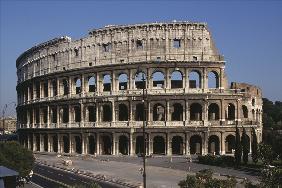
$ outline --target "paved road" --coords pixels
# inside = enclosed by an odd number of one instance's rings
[[[35,183],[45,188],[51,188],[49,187],[55,188],[60,187],[64,187],[76,185],[81,185],[86,186],[92,184],[90,183],[95,181],[87,177],[81,176],[68,172],[41,165],[36,164],[33,170],[34,174],[32,180]],[[111,183],[96,181],[101,187],[110,188],[120,188],[120,186],[114,185]]]

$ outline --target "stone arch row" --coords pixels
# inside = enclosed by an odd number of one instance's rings
[[[133,136],[127,133],[111,134],[113,133],[101,133],[98,135],[94,133],[88,133],[83,135],[73,133],[75,134],[35,134],[25,138],[22,140],[22,144],[26,147],[34,151],[64,153],[90,154],[91,155],[97,154],[102,155],[139,155],[144,153],[144,146],[143,135],[140,133],[133,134]],[[146,146],[146,154],[167,155],[204,154],[208,153],[217,155],[222,154],[233,154],[235,149],[235,133],[227,134],[224,138],[224,143],[222,143],[220,135],[216,134],[212,134],[207,137],[207,141],[201,134],[193,134],[187,139],[183,133],[170,134],[168,138],[165,133],[152,133],[150,134],[146,134],[145,140]],[[250,152],[250,138],[247,134],[248,150]],[[205,152],[204,147],[208,147]],[[204,145],[206,141],[207,145]]]

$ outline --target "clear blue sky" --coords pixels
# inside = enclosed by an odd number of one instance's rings
[[[0,0],[1,4],[1,43],[0,56],[1,60],[0,75],[1,80],[0,95],[0,106],[1,110],[5,104],[16,100],[16,58],[23,52],[34,45],[56,37],[66,35],[76,39],[86,36],[90,29],[102,27],[109,24],[123,24],[180,20],[207,22],[220,53],[224,55],[226,60],[226,70],[228,75],[229,81],[245,82],[260,86],[263,90],[263,96],[268,98],[274,101],[278,100],[282,101],[282,2],[276,1],[233,1],[229,2],[221,1],[205,1],[201,2],[193,1],[148,1],[136,1],[132,2],[128,1],[66,1],[27,1]]]

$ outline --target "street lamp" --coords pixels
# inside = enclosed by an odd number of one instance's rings
[[[14,107],[16,107],[16,102],[11,102],[9,103],[4,105],[2,112],[2,116],[3,126],[3,136],[5,133],[5,114],[7,109],[10,104],[14,104]]]
[[[142,74],[142,102],[144,110],[143,111],[143,187],[146,188],[146,146],[145,131],[146,121],[145,116],[146,118],[145,105],[145,90],[146,86],[145,81],[145,76],[143,72],[141,71],[139,67],[138,68],[136,73],[137,77],[141,72]]]

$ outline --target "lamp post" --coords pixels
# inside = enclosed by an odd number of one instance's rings
[[[146,86],[145,81],[145,76],[143,72],[138,68],[140,67],[138,67],[136,75],[138,76],[140,72],[141,74],[142,72],[142,102],[144,110],[143,111],[143,187],[146,188],[146,145],[145,132],[146,120],[148,120],[144,118],[146,118],[145,103],[145,90]]]
[[[10,102],[12,103],[5,104],[2,111],[2,115],[3,127],[3,136],[5,133],[5,114],[7,109],[10,104],[14,104],[14,107],[16,107],[16,102]]]

